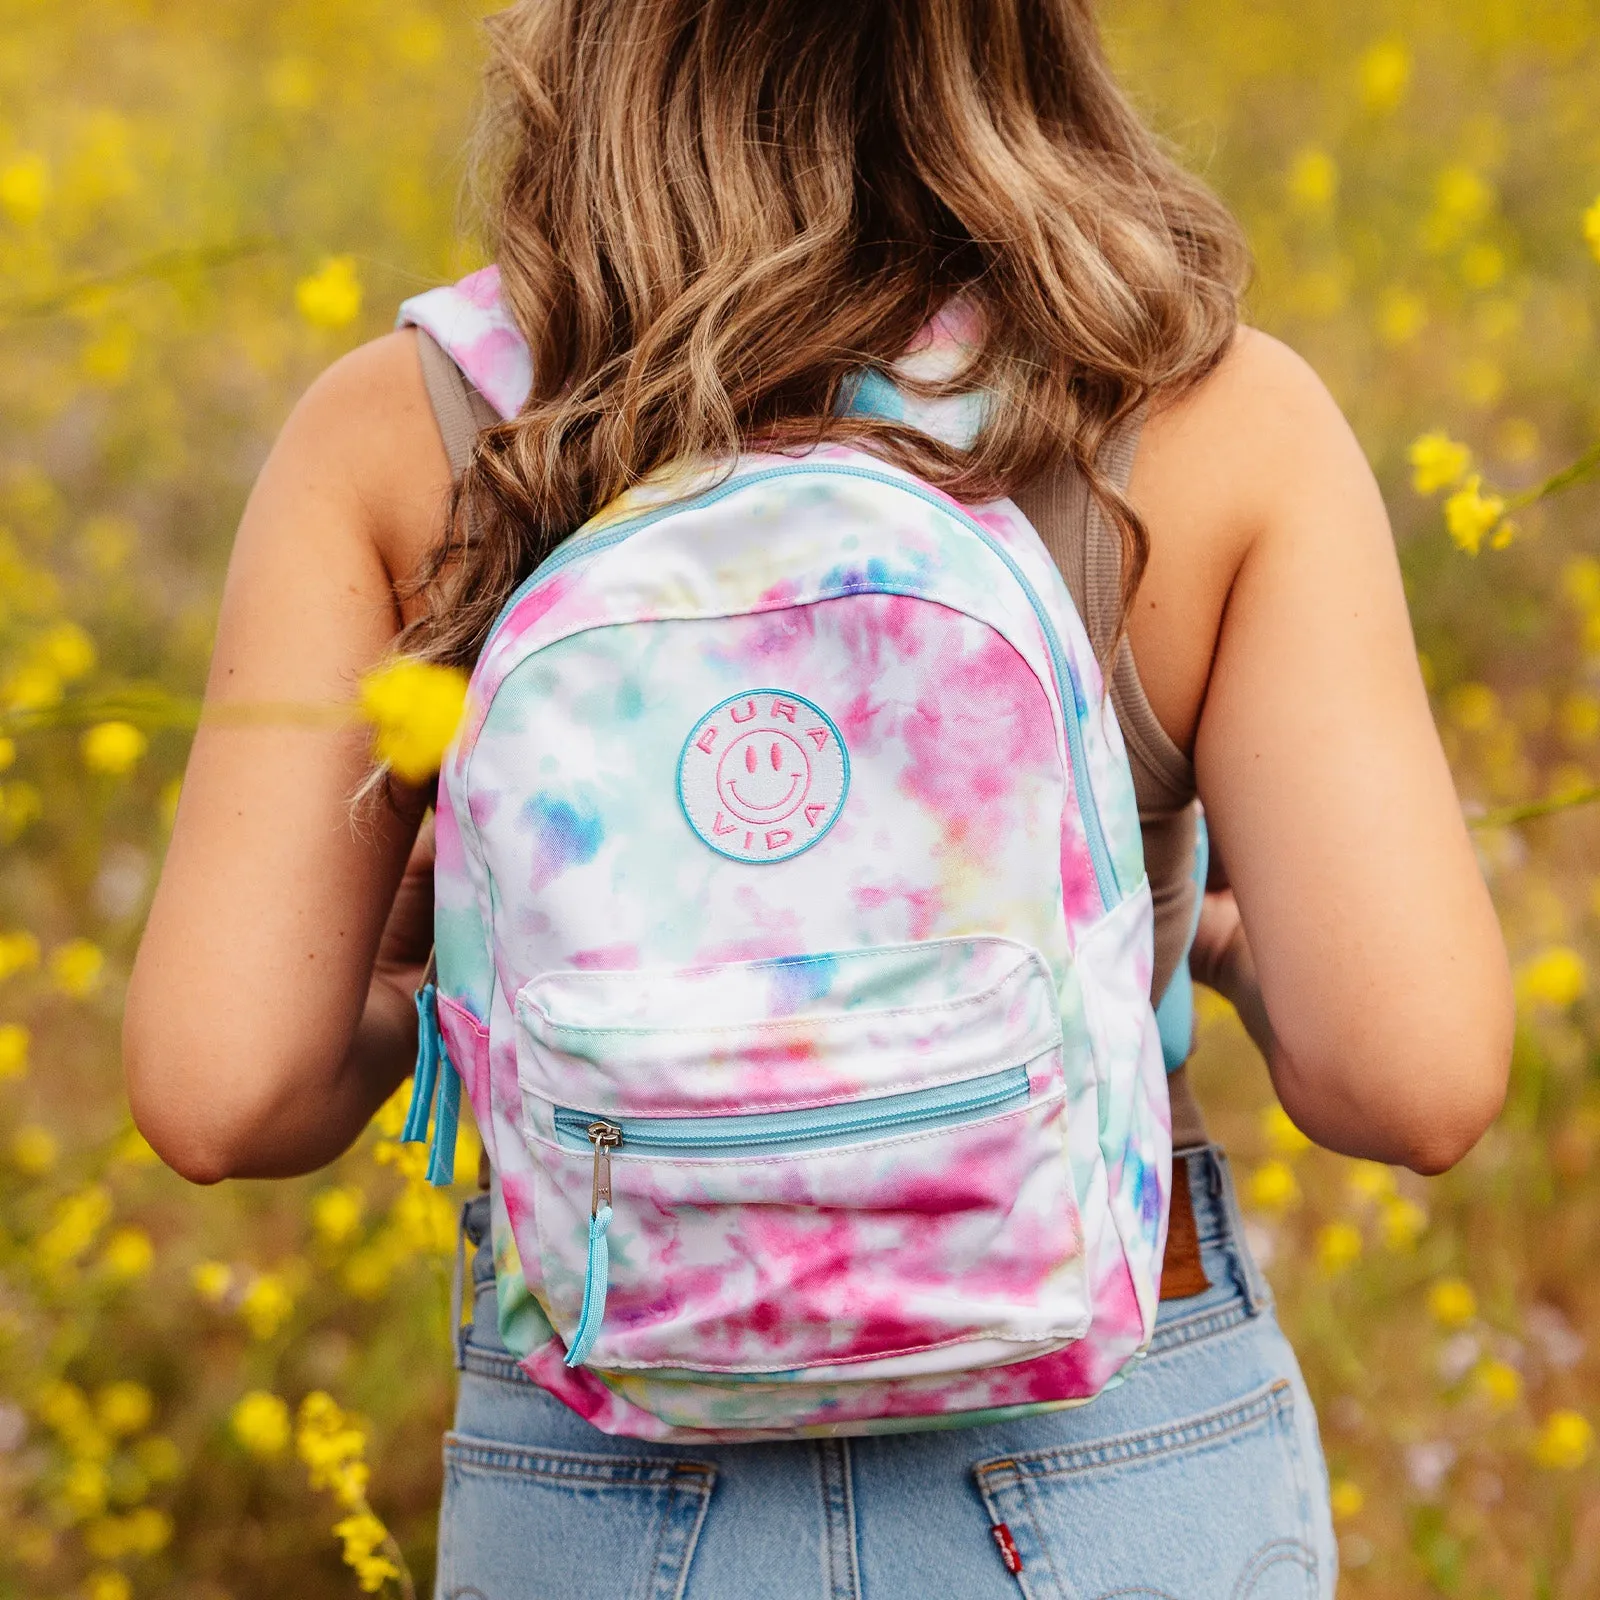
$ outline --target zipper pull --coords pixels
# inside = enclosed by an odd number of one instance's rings
[[[622,1129],[603,1121],[597,1121],[587,1126],[586,1133],[594,1149],[594,1154],[591,1217],[597,1217],[602,1208],[611,1206],[611,1172],[610,1151],[621,1145]]]
[[[589,1229],[587,1266],[582,1305],[571,1345],[563,1362],[570,1369],[584,1364],[598,1337],[604,1316],[608,1285],[609,1259],[607,1236],[612,1218],[610,1152],[622,1143],[622,1129],[598,1119],[585,1130],[594,1150],[591,1220]]]

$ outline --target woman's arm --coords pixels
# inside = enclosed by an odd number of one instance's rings
[[[415,896],[402,897],[376,982],[373,968],[427,797],[419,792],[352,811],[351,798],[369,767],[366,731],[329,713],[351,704],[359,675],[380,659],[403,621],[395,589],[439,530],[450,472],[426,396],[412,333],[390,335],[348,354],[314,383],[288,420],[252,492],[229,565],[202,724],[191,751],[171,844],[131,979],[124,1024],[124,1058],[131,1103],[139,1127],[168,1164],[195,1181],[295,1173],[322,1165],[345,1148],[407,1072],[416,1029],[406,982],[417,934]]]
[[[1387,516],[1364,456],[1336,407],[1309,367],[1274,340],[1246,335],[1215,377],[1211,399],[1194,409],[1186,447],[1206,458],[1208,483],[1221,485],[1242,550],[1225,605],[1194,742],[1198,786],[1249,940],[1212,925],[1207,940],[1220,948],[1214,977],[1250,1016],[1284,1108],[1309,1136],[1335,1149],[1436,1173],[1461,1159],[1500,1109],[1506,1084],[1513,1018],[1510,978],[1498,923],[1465,827],[1423,688]]]

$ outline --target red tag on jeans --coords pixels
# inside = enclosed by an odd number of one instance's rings
[[[991,1532],[1004,1564],[1009,1572],[1016,1576],[1023,1571],[1023,1563],[1007,1524],[1001,1522],[992,1525]]]

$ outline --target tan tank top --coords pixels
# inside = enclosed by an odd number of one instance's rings
[[[1157,721],[1142,687],[1127,636],[1122,637],[1114,658],[1109,692],[1130,758],[1154,908],[1155,938],[1152,996],[1160,997],[1186,951],[1196,889],[1192,880],[1197,812],[1192,764]],[[1083,474],[1067,462],[1043,475],[1014,497],[1050,550],[1086,623],[1092,646],[1102,658],[1116,632],[1120,603],[1121,544],[1116,530],[1093,499]],[[454,478],[465,468],[477,431],[499,420],[495,412],[430,335],[419,329],[417,337],[423,376]],[[1203,1119],[1188,1084],[1186,1067],[1169,1074],[1175,1149],[1206,1143]],[[1099,458],[1100,471],[1119,488],[1126,488],[1143,418],[1137,415],[1107,437]]]

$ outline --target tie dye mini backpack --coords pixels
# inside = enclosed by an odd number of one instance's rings
[[[460,1080],[489,1154],[501,1333],[529,1377],[606,1431],[664,1440],[728,1440],[953,1426],[1058,1407],[1093,1397],[1148,1343],[1155,1319],[1171,1163],[1165,1076],[1151,1000],[1152,918],[1129,767],[1083,625],[1039,537],[1009,501],[971,507],[860,451],[834,447],[685,467],[627,494],[563,543],[506,603],[473,673],[465,722],[440,776],[437,806],[437,1052],[425,1026],[410,1135],[424,1137],[433,1101],[437,1170],[447,1176]],[[527,355],[488,271],[404,306],[502,416],[517,412],[528,390]],[[972,425],[962,405],[914,403],[876,377],[853,400],[953,437]],[[911,358],[926,372],[951,357],[961,329],[936,320]]]

